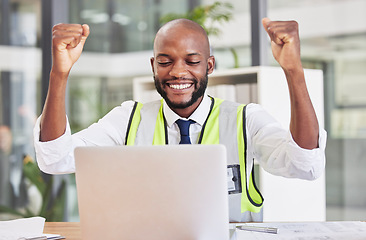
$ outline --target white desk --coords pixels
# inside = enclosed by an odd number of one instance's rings
[[[234,234],[232,235],[230,240],[247,240],[245,239],[255,240],[318,240],[366,240],[366,222],[354,221],[341,221],[339,222],[309,222],[285,223],[281,222],[275,223],[246,223],[246,225],[252,226],[273,227],[278,228],[278,234],[265,233],[241,230],[236,230]],[[234,224],[230,224],[230,228],[235,228]],[[236,224],[239,226],[245,224]]]
[[[287,223],[247,223],[247,225],[271,227],[275,227],[279,230],[278,234],[252,232],[240,230],[236,230],[231,240],[242,240],[309,240],[317,239],[322,240],[366,240],[366,222],[351,221],[339,222],[309,222]],[[44,232],[60,234],[66,237],[66,240],[81,240],[80,223],[62,222],[57,223],[47,222],[45,224]],[[239,226],[244,224],[229,224],[232,229],[237,225]]]

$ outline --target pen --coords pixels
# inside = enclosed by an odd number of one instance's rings
[[[47,240],[47,236],[40,236],[36,237],[26,237],[20,238],[17,240]]]
[[[237,226],[238,229],[242,230],[251,231],[267,233],[277,234],[278,233],[278,229],[273,227],[264,227],[250,226],[245,225],[241,226]]]

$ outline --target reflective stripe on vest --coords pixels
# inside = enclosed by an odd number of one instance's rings
[[[260,213],[264,199],[255,185],[253,171],[250,171],[250,177],[247,179],[247,166],[245,156],[246,156],[245,111],[245,106],[215,98],[212,98],[212,102],[210,112],[202,128],[200,136],[198,140],[198,144],[225,144],[228,154],[228,165],[233,164],[240,164],[241,184],[242,188],[240,210],[242,214],[247,212],[256,213]],[[144,144],[161,145],[168,144],[167,128],[163,111],[163,100],[145,104],[143,107],[141,103],[136,103],[131,114],[129,123],[126,134],[126,145],[137,145]],[[151,134],[141,136],[136,142],[136,136],[140,127],[148,130],[147,124],[150,124]],[[156,123],[148,123],[143,114],[155,114],[156,118]],[[239,220],[246,220],[241,217]]]

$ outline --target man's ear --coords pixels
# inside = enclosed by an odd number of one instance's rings
[[[151,57],[150,60],[150,62],[153,74],[155,75],[154,65],[154,61],[155,61],[154,57]]]
[[[212,73],[215,67],[215,60],[214,56],[210,56],[208,59],[207,66],[207,73],[210,74]]]

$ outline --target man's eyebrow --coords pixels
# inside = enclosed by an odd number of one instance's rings
[[[199,53],[190,53],[186,55],[191,56],[197,56],[195,55],[200,56],[202,55]]]
[[[169,55],[168,54],[160,53],[156,56],[159,57],[169,57]]]
[[[158,53],[156,57],[168,57],[171,55],[163,53]],[[196,53],[188,53],[187,56],[201,56],[201,54],[199,53],[194,52]]]

